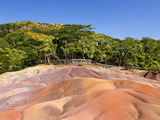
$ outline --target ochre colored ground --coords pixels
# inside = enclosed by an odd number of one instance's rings
[[[106,69],[90,64],[83,64],[81,67],[76,64],[70,64],[68,65],[39,65],[35,67],[31,67],[20,71],[14,72],[5,73],[0,76],[0,120],[160,120],[160,76],[156,74],[141,72],[137,72],[132,70]]]

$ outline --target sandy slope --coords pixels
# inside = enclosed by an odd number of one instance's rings
[[[150,79],[144,78],[144,74],[138,72],[132,71],[127,71],[115,69],[104,69],[95,65],[89,65],[77,66],[77,64],[72,64],[68,65],[39,65],[35,67],[27,68],[23,70],[15,72],[7,73],[0,75],[0,120],[160,120],[160,91],[159,76],[156,76],[156,79]]]

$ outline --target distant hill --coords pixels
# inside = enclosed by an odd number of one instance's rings
[[[145,37],[140,40],[129,37],[127,37],[123,40],[118,39],[102,34],[95,33],[93,28],[89,25],[66,24],[64,25],[60,24],[38,23],[31,21],[25,21],[21,22],[17,22],[5,24],[0,24],[0,74],[9,71],[13,71],[22,69],[26,67],[36,65],[41,63],[45,63],[50,64],[51,61],[62,59],[76,59],[80,58],[87,59],[91,59],[95,61],[107,64],[117,65],[121,66],[140,67],[150,70],[155,71],[160,71],[160,40],[155,40],[148,37]]]

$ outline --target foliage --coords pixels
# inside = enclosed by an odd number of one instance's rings
[[[9,71],[13,71],[22,69],[26,67],[42,63],[50,64],[51,61],[62,59],[79,59],[77,58],[91,59],[95,61],[107,64],[117,65],[127,67],[139,67],[147,69],[153,71],[160,71],[160,40],[155,40],[148,37],[145,37],[140,40],[128,37],[123,40],[117,39],[101,34],[94,33],[93,29],[91,25],[87,25],[65,24],[67,25],[58,24],[38,23],[30,21],[26,21],[22,22],[17,22],[5,24],[0,24],[0,74]]]

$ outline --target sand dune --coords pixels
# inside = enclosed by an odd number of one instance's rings
[[[156,79],[144,78],[144,73],[133,71],[128,71],[116,69],[104,69],[95,65],[89,64],[83,64],[81,67],[76,64],[70,64],[68,65],[39,65],[35,67],[27,68],[23,70],[15,72],[7,73],[0,75],[0,120],[160,120],[160,91],[159,76],[156,77]],[[36,70],[39,73],[35,73]]]

